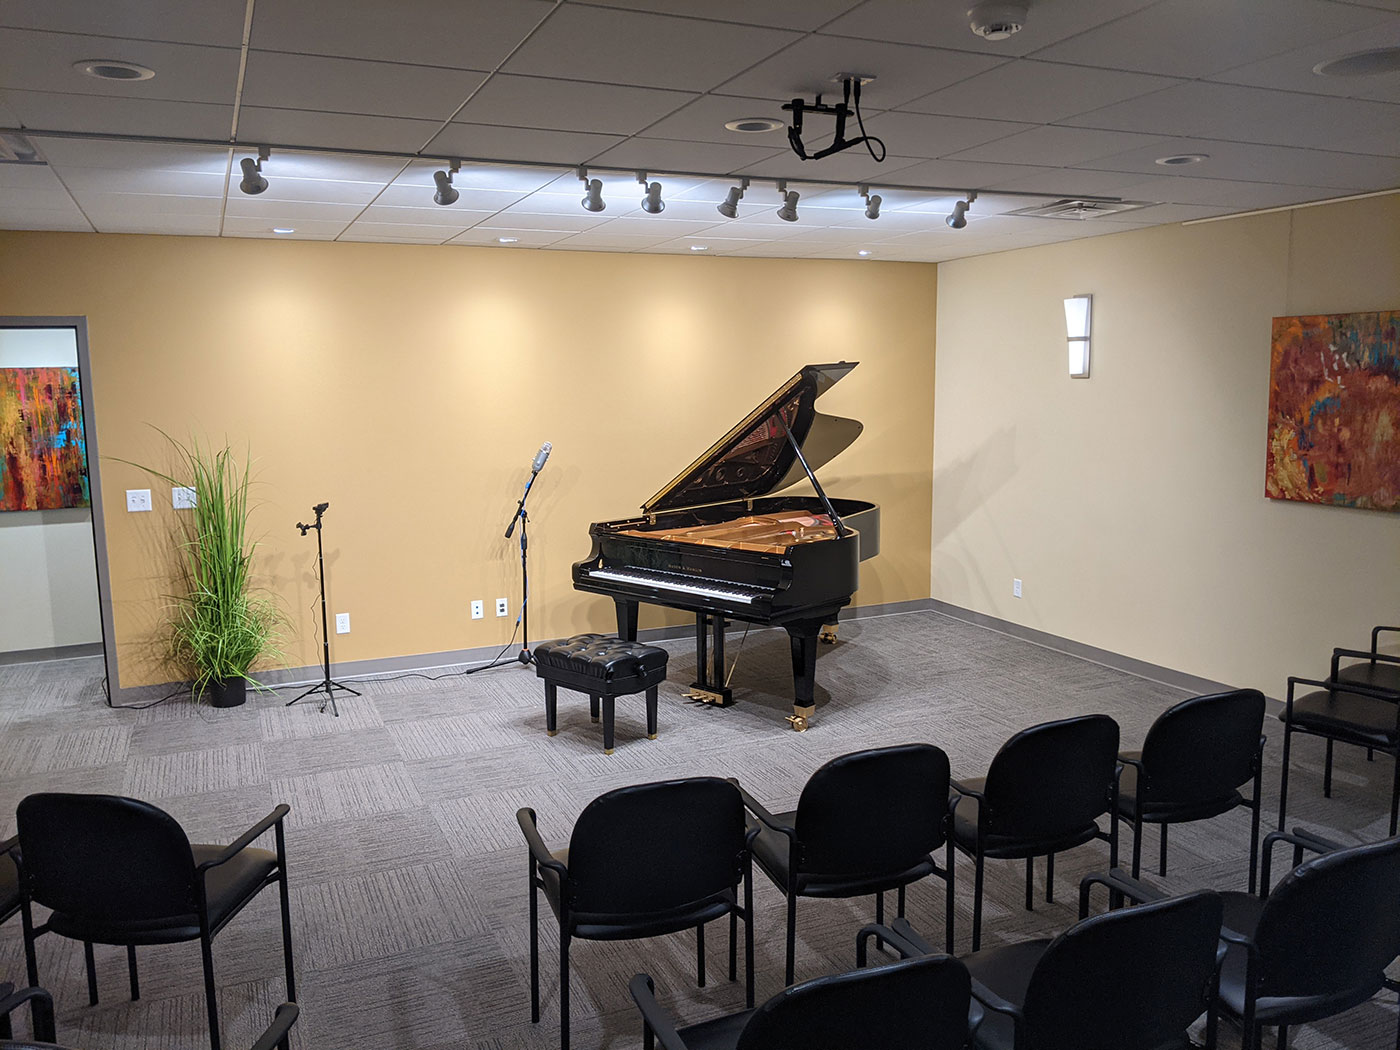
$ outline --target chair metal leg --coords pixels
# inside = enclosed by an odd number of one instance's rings
[[[1053,903],[1054,867],[1055,855],[1052,853],[1046,857],[1046,886],[1045,899],[1047,903]]]
[[[1277,1050],[1286,1050],[1287,1046],[1288,1030],[1288,1026],[1282,1025],[1278,1027]]]
[[[289,894],[289,889],[285,865],[281,865],[279,881],[279,891],[282,925],[285,977],[289,1002],[296,1002],[296,996],[291,928]],[[279,838],[282,833],[282,826],[280,822],[276,827]]]
[[[1280,781],[1279,808],[1278,828],[1281,832],[1285,828],[1289,762],[1291,745],[1291,726],[1286,723],[1282,754]]]
[[[1168,830],[1169,825],[1165,822],[1160,825],[1159,862],[1159,875],[1163,877],[1167,876]]]
[[[1025,889],[1025,906],[1026,910],[1033,910],[1033,858],[1027,857],[1025,862],[1026,866]]]
[[[738,910],[737,901],[734,909],[730,911],[729,938],[729,964],[728,979],[732,982],[737,979],[737,932]]]
[[[794,983],[795,971],[795,940],[796,918],[796,895],[789,891],[788,898],[786,937],[786,958],[785,985],[790,986]]]
[[[1142,836],[1142,822],[1140,814],[1135,813],[1133,824],[1134,841],[1133,845],[1132,876],[1136,880],[1140,875]]]
[[[974,952],[980,949],[980,932],[982,913],[982,902],[984,875],[984,857],[979,853],[975,858],[974,889],[973,920],[972,943],[971,948]]]
[[[211,1050],[220,1050],[221,1042],[212,954],[212,945],[209,937],[206,933],[200,939],[204,976],[206,1003],[209,1025]]]
[[[1400,755],[1396,755],[1395,760],[1395,769],[1393,775],[1390,826],[1390,835],[1395,836],[1397,832],[1397,817],[1400,817]]]
[[[1250,854],[1249,873],[1249,892],[1252,896],[1256,891],[1260,820],[1261,822],[1261,791],[1262,769],[1255,772],[1252,803]]]
[[[884,891],[875,894],[875,920],[878,925],[884,925]],[[883,949],[884,944],[883,939],[877,936],[875,940],[877,949]]]
[[[1324,771],[1323,792],[1325,798],[1332,798],[1332,781],[1333,761],[1334,741],[1329,738],[1326,743],[1326,753]]]
[[[945,910],[945,950],[948,954],[952,954],[954,950],[955,901],[955,879],[954,875],[955,849],[951,835],[946,842]]]
[[[897,890],[897,899],[896,903],[897,917],[904,917],[906,904],[906,887],[902,885]]]
[[[530,893],[529,898],[530,981],[531,989],[531,1023],[539,1023],[539,959],[538,936],[538,887],[535,871],[535,862],[532,857],[529,862]]]
[[[744,918],[745,938],[746,1008],[754,1008],[755,992],[754,963],[752,873],[751,867],[746,870],[744,882],[745,888]]]
[[[130,990],[132,1002],[140,999],[135,945],[127,945],[127,952]]]
[[[89,998],[90,1005],[98,1005],[98,991],[95,970],[95,963],[93,945],[91,941],[84,941],[84,950]]]
[[[561,927],[560,938],[560,998],[561,1050],[569,1050],[570,1028],[569,972],[569,962],[568,953],[570,938],[567,928]]]
[[[37,954],[35,948],[35,935],[33,922],[32,909],[27,895],[23,895],[21,902],[22,928],[28,983],[30,987],[39,987],[39,981],[37,965]]]
[[[697,986],[703,988],[706,984],[705,953],[705,936],[704,923],[697,924],[696,931],[697,961]]]

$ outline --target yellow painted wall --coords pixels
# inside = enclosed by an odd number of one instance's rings
[[[1400,515],[1267,500],[1263,495],[1272,316],[1391,309],[1400,306],[1400,196],[1393,196],[1192,226],[1160,227],[940,265],[932,571],[932,597],[1053,634],[1186,672],[1283,696],[1288,674],[1320,676],[1335,645],[1365,646],[1372,624],[1400,622]],[[1067,374],[1062,298],[1083,292],[1094,295],[1092,379],[1072,381]],[[1012,598],[1012,577],[1024,579],[1024,598]]]
[[[259,480],[253,530],[263,538],[259,566],[284,602],[294,630],[284,647],[291,667],[320,662],[313,537],[295,533],[314,502],[330,501],[325,530],[331,611],[351,612],[352,633],[334,639],[334,659],[348,661],[506,644],[519,602],[518,550],[501,536],[540,442],[556,447],[531,496],[531,639],[614,627],[611,600],[573,591],[569,566],[589,553],[588,523],[626,516],[803,364],[848,359],[862,363],[821,401],[822,410],[863,420],[865,435],[822,473],[829,493],[882,504],[882,554],[863,565],[858,605],[928,597],[936,270],[932,265],[614,255],[482,248],[0,232],[0,314],[87,316],[122,687],[168,681],[160,656],[161,595],[169,591],[170,493],[156,489],[154,514],[126,514],[124,489],[150,486],[149,478],[110,457],[163,464],[162,442],[149,423],[179,436],[208,435],[251,446]],[[511,618],[498,620],[490,607],[498,595],[510,598]],[[486,599],[487,619],[471,621],[469,600]],[[642,626],[663,622],[653,609]]]

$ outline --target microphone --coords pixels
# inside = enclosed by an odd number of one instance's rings
[[[319,515],[324,513],[328,508],[328,502],[323,502],[312,507],[314,513]]]
[[[552,450],[552,442],[546,441],[542,445],[535,458],[532,465],[532,472],[536,474],[540,471],[545,464]]]

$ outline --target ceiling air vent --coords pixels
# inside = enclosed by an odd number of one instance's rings
[[[43,165],[45,163],[39,156],[36,149],[28,139],[22,135],[11,133],[0,134],[0,163],[27,164]]]
[[[1006,213],[1011,215],[1073,220],[1083,220],[1135,210],[1150,206],[1154,202],[1128,201],[1089,201],[1073,199],[1062,199],[1051,203],[1024,208]]]

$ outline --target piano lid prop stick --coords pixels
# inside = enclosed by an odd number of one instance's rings
[[[838,537],[843,538],[847,536],[850,530],[845,526],[817,479],[814,473],[807,463],[800,447],[782,415],[778,413],[777,418],[783,428],[789,442],[792,446],[798,461],[807,475],[828,513],[836,529]]]

